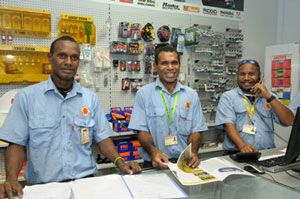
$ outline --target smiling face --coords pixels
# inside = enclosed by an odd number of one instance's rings
[[[250,89],[257,83],[259,82],[259,77],[260,73],[259,69],[256,65],[248,63],[242,64],[239,68],[237,75],[237,82],[239,86],[244,93],[250,93]]]
[[[79,63],[79,56],[80,52],[78,44],[72,41],[66,40],[60,40],[55,43],[55,45],[54,50],[52,54],[50,53],[49,52],[48,59],[52,66],[52,79],[56,86],[59,87],[64,87],[59,85],[62,83],[71,83],[73,82],[73,78],[76,74]]]
[[[158,73],[160,80],[169,91],[168,87],[169,88],[175,87],[173,89],[175,88],[180,69],[180,65],[177,54],[176,52],[167,52],[163,51],[159,53],[158,58],[158,64],[154,64],[154,66]]]

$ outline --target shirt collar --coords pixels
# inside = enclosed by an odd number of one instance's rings
[[[162,91],[169,93],[169,92],[165,87],[162,82],[161,82],[159,77],[158,76],[155,83],[155,87],[159,87],[163,90]],[[184,86],[177,80],[176,86],[173,92],[173,94],[174,94],[182,89],[184,89]]]
[[[237,90],[238,94],[246,98],[247,98],[247,97],[244,92],[243,92],[239,86],[238,85]],[[258,94],[257,99],[260,99],[260,95],[259,96]]]
[[[45,93],[52,90],[58,93],[59,93],[59,92],[56,87],[53,81],[52,82],[51,74],[46,82],[46,87],[44,91],[44,93]],[[73,78],[73,86],[71,91],[69,92],[72,93],[82,93],[81,88],[75,80]]]

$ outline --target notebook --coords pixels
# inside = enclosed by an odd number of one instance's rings
[[[291,169],[300,169],[300,116],[300,107],[298,107],[294,121],[289,139],[289,140],[285,154],[279,154],[268,158],[264,157],[260,158],[257,164],[263,166],[266,171],[272,172],[274,173],[283,171]]]

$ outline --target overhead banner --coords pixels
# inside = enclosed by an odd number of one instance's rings
[[[115,4],[128,6],[141,8],[152,9],[169,12],[193,15],[226,19],[239,21],[243,19],[244,5],[244,0],[221,0],[223,1],[217,0],[182,0],[92,0],[95,1],[105,3]]]

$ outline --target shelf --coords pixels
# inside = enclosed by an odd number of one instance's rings
[[[101,164],[97,164],[97,169],[100,170],[101,169],[114,168],[114,164],[112,163],[103,163]],[[143,159],[138,159],[140,160],[135,160],[135,162],[139,163],[143,163],[144,162]]]
[[[0,148],[4,148],[8,146],[8,143],[0,143]]]
[[[222,145],[217,145],[219,146],[204,148],[205,149],[201,148],[198,150],[198,154],[208,153],[212,152],[216,152],[223,151]]]
[[[135,133],[131,131],[127,131],[129,132],[113,132],[113,135],[109,137],[116,137],[130,135],[135,135]]]
[[[24,177],[18,177],[18,180],[19,182],[26,181]],[[0,179],[0,183],[4,183],[5,181],[5,179],[1,178]]]

